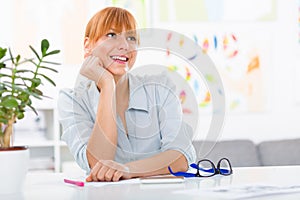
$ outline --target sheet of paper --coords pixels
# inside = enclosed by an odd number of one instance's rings
[[[223,186],[212,188],[203,189],[199,190],[200,189],[183,190],[174,192],[174,193],[181,194],[186,194],[194,196],[209,197],[213,197],[223,199],[239,199],[255,197],[267,196],[274,195],[278,195],[294,193],[300,193],[300,185],[279,186],[269,185],[242,185],[240,186]]]
[[[133,184],[140,183],[140,179],[138,178],[135,179],[123,180],[116,182],[87,182],[86,181],[85,186],[100,187],[107,185],[113,185],[128,184]]]
[[[135,179],[123,180],[116,182],[86,182],[85,185],[88,186],[101,187],[107,185],[111,185],[128,184],[137,184],[141,183],[141,179],[139,178],[133,178]],[[157,184],[161,185],[164,181],[169,180],[171,179],[167,179],[171,177],[173,178],[177,178],[172,175],[160,175],[156,176],[148,177],[148,179],[153,178],[161,178],[161,181],[154,182],[151,184]],[[180,183],[181,183],[185,180],[181,180]]]
[[[78,174],[78,172],[75,176],[75,174],[64,174],[63,178],[72,181],[79,182],[83,182],[84,184],[84,186],[99,187],[101,187],[107,185],[125,184],[127,184],[140,183],[140,179],[138,178],[131,179],[127,180],[123,180],[116,182],[86,182],[86,175]]]

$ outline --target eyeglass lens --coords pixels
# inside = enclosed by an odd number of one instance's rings
[[[211,162],[207,160],[204,160],[198,163],[199,172],[200,176],[207,177],[211,176],[215,174],[215,168],[212,163],[213,162]]]
[[[219,168],[220,174],[226,175],[230,175],[231,173],[231,169],[229,161],[226,159],[221,159],[219,162],[218,166]]]

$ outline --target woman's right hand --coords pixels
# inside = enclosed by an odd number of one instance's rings
[[[86,77],[91,80],[95,81],[95,82],[99,89],[103,88],[107,84],[109,84],[113,82],[113,76],[109,71],[104,68],[103,63],[99,55],[101,55],[101,47],[98,46],[93,50],[91,54],[86,57],[82,65],[80,70],[80,74]]]
[[[87,182],[110,181],[118,181],[122,179],[128,179],[132,178],[130,172],[129,173],[129,168],[125,165],[112,160],[99,160],[91,170],[91,171],[86,180]]]

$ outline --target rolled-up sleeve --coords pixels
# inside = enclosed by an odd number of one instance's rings
[[[183,117],[181,105],[180,101],[178,97],[175,92],[175,86],[169,79],[165,79],[167,80],[160,86],[158,97],[159,97],[158,101],[160,102],[159,119],[160,128],[161,134],[161,142],[162,146],[161,149],[162,151],[171,150],[176,150],[182,153],[186,158],[189,165],[194,162],[195,162],[196,156],[195,150],[192,144],[193,130],[188,124],[183,121]]]
[[[76,95],[74,91],[69,89],[65,89],[60,91],[58,101],[59,121],[62,126],[63,130],[62,138],[61,139],[66,142],[75,160],[81,168],[88,172],[90,169],[86,155],[87,143],[93,128],[93,122],[91,118],[87,113],[89,112],[84,108],[82,99]]]

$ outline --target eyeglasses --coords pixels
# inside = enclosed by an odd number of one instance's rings
[[[193,163],[190,166],[195,169],[197,169],[197,170],[196,174],[192,173],[184,172],[173,172],[170,166],[168,166],[169,171],[172,175],[176,176],[191,177],[209,177],[213,176],[217,174],[225,175],[226,176],[232,174],[232,168],[230,162],[227,158],[223,158],[219,160],[216,168],[213,162],[207,159],[203,159],[199,161],[198,162],[197,164]]]

